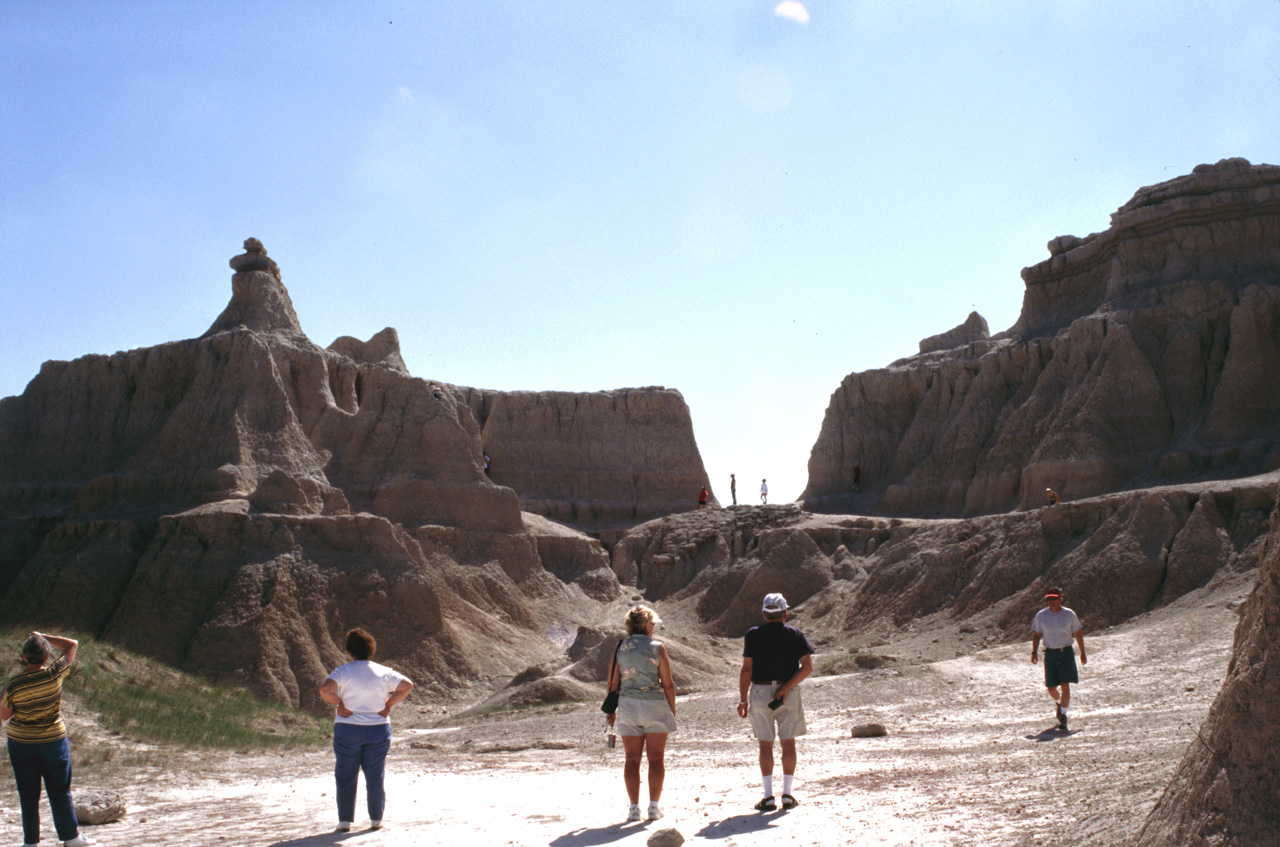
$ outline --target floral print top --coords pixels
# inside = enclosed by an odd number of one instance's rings
[[[628,637],[621,642],[617,654],[617,664],[621,674],[620,697],[650,700],[658,700],[665,699],[659,672],[659,650],[661,643],[642,633]]]

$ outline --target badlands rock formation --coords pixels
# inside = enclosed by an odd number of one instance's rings
[[[1010,330],[985,340],[976,332],[956,331],[924,341],[921,354],[877,370],[848,376],[833,395],[809,463],[809,483],[802,497],[806,508],[834,512],[926,516],[981,515],[1041,505],[1047,487],[1069,500],[1152,485],[1249,476],[1280,467],[1280,251],[1280,168],[1232,158],[1143,190],[1114,214],[1108,231],[1083,238],[1063,235],[1049,243],[1051,259],[1023,271],[1026,289],[1021,317]],[[861,493],[851,492],[855,463],[862,465]],[[951,349],[939,349],[939,340],[953,335]]]
[[[689,605],[709,633],[735,638],[760,620],[759,601],[765,593],[781,590],[796,607],[806,628],[836,643],[867,644],[891,635],[900,640],[906,628],[924,627],[921,621],[935,615],[931,629],[964,626],[977,635],[970,642],[1027,638],[1027,624],[1050,584],[1064,588],[1074,606],[1086,611],[1090,631],[1111,626],[1169,602],[1223,574],[1247,572],[1257,566],[1275,504],[1277,474],[1259,478],[1107,495],[1029,511],[959,520],[932,520],[812,515],[795,506],[743,507],[673,516],[635,527],[612,550],[612,566],[622,583],[636,584],[649,600]]]
[[[1280,664],[1280,515],[1273,517],[1270,536],[1257,583],[1244,607],[1225,683],[1199,732],[1200,740],[1191,744],[1174,778],[1148,820],[1138,842],[1141,847],[1180,847],[1184,845],[1232,845],[1236,847],[1266,847],[1280,843],[1280,732]]]
[[[589,393],[547,392],[505,392],[465,389],[463,395],[480,425],[492,481],[518,491],[522,510],[593,531],[624,529],[646,520],[694,508],[700,487],[711,488],[694,439],[691,415],[681,395],[675,390],[653,387]]]
[[[563,650],[562,638],[620,592],[600,543],[569,528],[522,518],[519,494],[484,473],[485,436],[473,403],[494,433],[494,453],[508,464],[501,471],[552,512],[568,503],[584,521],[659,514],[693,498],[705,477],[679,393],[644,389],[595,395],[501,395],[443,386],[409,376],[391,328],[364,342],[342,337],[323,350],[303,334],[277,266],[257,239],[248,239],[243,254],[232,259],[232,299],[201,338],[110,355],[46,363],[21,396],[0,399],[0,620],[74,627],[289,703],[315,704],[315,686],[343,656],[339,646],[348,626],[366,624],[382,635],[383,653],[441,694],[488,674],[504,675]],[[555,459],[579,447],[587,454],[561,478],[555,477]]]

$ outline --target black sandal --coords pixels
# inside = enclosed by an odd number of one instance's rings
[[[754,809],[761,812],[771,812],[776,810],[776,804],[773,796],[769,796],[764,798],[755,805]]]
[[[781,803],[782,809],[787,810],[794,808],[800,803],[790,794],[783,794],[781,797]]]

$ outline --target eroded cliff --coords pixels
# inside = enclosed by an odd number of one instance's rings
[[[0,620],[68,626],[112,639],[177,665],[288,702],[315,705],[315,687],[343,656],[339,646],[346,628],[363,624],[382,634],[383,654],[443,695],[477,679],[503,675],[564,650],[562,633],[589,622],[620,592],[601,543],[569,528],[523,518],[520,496],[501,479],[529,487],[524,499],[580,523],[624,523],[683,507],[706,478],[679,392],[645,388],[597,395],[484,393],[411,377],[391,328],[364,342],[344,336],[324,350],[304,335],[275,261],[251,238],[232,261],[232,298],[202,337],[131,351],[45,364],[21,396],[0,399]],[[498,482],[485,472],[486,449],[502,463]]]
[[[1193,174],[1141,190],[1114,215],[1109,230],[1083,239],[1065,235],[1050,242],[1050,260],[1022,271],[1026,286],[1022,315],[1010,330],[988,339],[961,328],[922,343],[922,353],[880,369],[848,376],[833,395],[809,462],[809,481],[801,501],[812,510],[873,514],[954,516],[997,513],[1041,504],[1047,487],[1072,500],[1141,486],[1249,476],[1280,466],[1280,311],[1280,168],[1234,159],[1196,168]],[[861,465],[861,491],[853,491],[854,465]],[[959,345],[938,350],[947,338]]]

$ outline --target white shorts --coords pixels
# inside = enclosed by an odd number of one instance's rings
[[[615,724],[619,736],[639,736],[651,733],[672,733],[676,728],[675,718],[665,697],[654,700],[620,697]]]
[[[788,693],[784,704],[775,710],[769,708],[768,703],[775,699],[779,683],[769,684],[752,684],[749,693],[749,712],[753,730],[758,740],[772,742],[776,737],[785,740],[793,739],[807,732],[799,688],[794,689]]]

